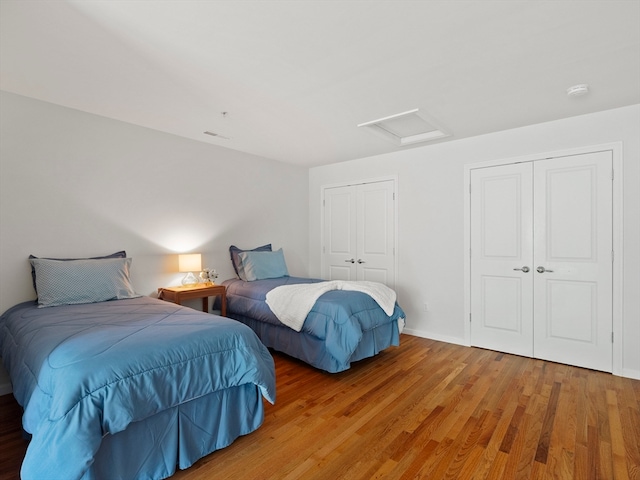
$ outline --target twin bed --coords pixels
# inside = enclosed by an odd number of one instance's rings
[[[348,369],[351,362],[372,356],[399,341],[399,327],[405,318],[395,301],[390,316],[369,296],[359,291],[328,290],[312,306],[299,332],[280,322],[264,301],[276,286],[315,284],[318,280],[291,277],[274,267],[272,255],[266,255],[268,278],[253,278],[264,275],[245,254],[245,279],[227,280],[227,314],[240,322],[136,294],[129,282],[130,260],[120,251],[120,256],[73,260],[31,259],[38,300],[14,305],[0,317],[0,354],[11,377],[14,396],[24,409],[23,428],[32,436],[21,470],[22,478],[98,479],[103,478],[165,478],[215,450],[228,446],[239,436],[254,432],[264,420],[263,398],[275,402],[275,367],[267,347],[277,349],[331,373]]]
[[[374,356],[386,348],[399,345],[399,335],[404,326],[405,314],[396,302],[395,292],[380,284],[373,286],[368,282],[326,282],[322,280],[289,276],[282,249],[273,252],[271,243],[248,250],[243,250],[233,245],[229,248],[232,265],[238,278],[225,281],[227,302],[227,315],[249,326],[266,346],[301,360],[319,369],[334,373],[349,369],[352,362]],[[288,310],[300,310],[299,305],[307,303],[300,315],[300,320],[291,319]],[[370,288],[354,290],[354,285],[364,285]],[[276,289],[282,289],[281,295],[275,298]],[[281,306],[279,300],[288,298]],[[317,287],[304,287],[314,283]]]
[[[229,445],[236,437],[252,432],[260,426],[264,417],[262,397],[275,402],[275,372],[272,357],[251,331],[237,322],[147,297],[41,309],[32,302],[22,303],[8,310],[1,319],[2,357],[10,374],[16,399],[24,407],[23,428],[32,436],[21,470],[22,479],[102,479],[166,478],[174,473],[177,466],[183,470],[206,454]]]
[[[391,315],[387,315],[374,299],[361,291],[329,290],[316,300],[308,314],[300,331],[295,330],[278,319],[266,302],[267,297],[276,287],[296,285],[313,284],[321,280],[295,277],[281,277],[282,278],[256,280],[249,282],[238,279],[227,280],[223,282],[227,290],[227,316],[248,325],[266,346],[289,355],[327,372],[336,373],[349,369],[352,362],[373,356],[390,346],[399,346],[399,334],[404,324],[404,314],[396,304]]]

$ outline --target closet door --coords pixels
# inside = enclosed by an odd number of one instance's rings
[[[395,229],[394,182],[391,180],[330,188],[324,189],[324,203],[323,276],[328,279],[377,281],[395,289]]]
[[[612,180],[612,153],[607,151],[535,162],[534,177],[534,226],[535,240],[534,263],[534,347],[535,357],[599,370],[612,371]]]
[[[391,288],[395,288],[395,263],[394,250],[395,246],[394,195],[394,186],[392,181],[363,184],[356,186],[357,198],[357,215],[356,242],[357,246],[356,271],[358,280],[373,281],[385,284]]]
[[[323,244],[324,256],[324,276],[331,280],[356,280],[357,276],[356,267],[357,252],[356,236],[357,222],[356,211],[357,193],[352,185],[325,189],[324,200],[324,240]]]
[[[472,345],[604,371],[612,371],[612,152],[593,153],[473,170],[471,176],[471,335]]]
[[[533,356],[533,308],[532,291],[533,287],[532,176],[532,164],[524,163],[475,170],[471,171],[471,335],[472,345],[529,357]]]

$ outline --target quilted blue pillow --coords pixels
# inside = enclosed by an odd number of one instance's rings
[[[93,303],[110,300],[141,297],[132,288],[129,277],[131,258],[93,259],[73,260],[65,261],[34,258],[30,260],[36,274],[36,283],[38,294],[38,308],[62,305]]]
[[[288,272],[282,249],[273,252],[259,251],[252,251],[239,253],[239,258],[241,259],[244,271],[245,281],[252,281],[264,279],[285,277],[289,275]]]
[[[116,252],[112,254],[104,256],[92,257],[86,259],[97,259],[120,258],[126,258],[126,253],[123,249],[123,251]],[[32,280],[34,289],[37,296],[36,275],[34,266],[32,264],[31,269]],[[81,260],[81,258],[46,258],[44,259],[51,260],[69,261],[76,260]],[[33,255],[29,255],[29,260],[39,258]]]

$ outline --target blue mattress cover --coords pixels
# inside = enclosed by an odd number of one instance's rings
[[[405,317],[403,310],[396,304],[392,315],[388,317],[372,297],[366,294],[354,291],[335,290],[325,293],[318,299],[306,318],[302,331],[319,339],[324,340],[328,353],[342,365],[348,367],[350,357],[356,349],[364,332]],[[281,277],[283,278],[270,279],[247,282],[237,279],[230,279],[223,282],[227,289],[227,311],[230,316],[239,315],[286,328],[290,328],[280,322],[265,302],[266,293],[280,285],[320,282],[324,280],[299,277]]]
[[[252,330],[241,323],[148,297],[90,304],[39,308],[32,301],[14,306],[0,317],[0,354],[11,377],[15,398],[24,407],[23,428],[33,435],[22,468],[23,478],[45,478],[53,471],[58,478],[80,478],[90,464],[103,436],[123,431],[129,424],[149,417],[161,411],[219,390],[250,383],[256,385],[267,400],[275,402],[275,369],[273,359]]]

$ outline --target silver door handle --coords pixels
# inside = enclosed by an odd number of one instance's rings
[[[348,260],[345,260],[346,263],[353,263],[351,264],[355,263],[355,260],[352,258]]]
[[[538,273],[543,273],[547,272],[549,273],[553,273],[553,270],[546,269],[542,266],[540,266],[536,269]]]
[[[360,259],[358,259],[357,263],[359,264],[366,263],[366,262]]]
[[[530,270],[528,266],[524,266],[521,268],[515,268],[512,270],[517,271],[521,271],[525,273],[529,272]]]

